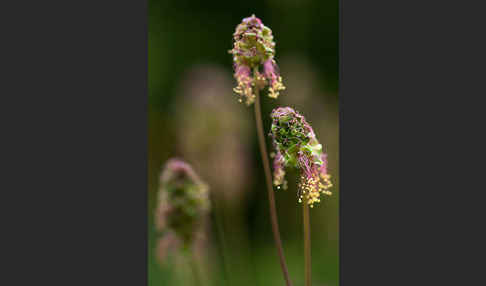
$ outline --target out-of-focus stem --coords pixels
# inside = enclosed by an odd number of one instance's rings
[[[201,278],[199,272],[197,261],[195,256],[195,252],[196,251],[192,250],[192,255],[189,255],[188,257],[191,270],[193,277],[194,282],[194,286],[202,286],[202,283]]]
[[[224,225],[222,219],[224,216],[223,208],[219,204],[218,199],[213,197],[212,204],[214,205],[213,210],[215,211],[215,215],[216,227],[220,242],[220,244],[222,247],[221,251],[223,263],[223,275],[226,281],[225,285],[233,285],[230,279],[229,270],[228,248],[227,243],[225,236],[225,232]]]
[[[258,88],[255,88],[255,94],[256,96],[254,106],[256,125],[258,135],[260,151],[264,167],[267,188],[269,201],[269,207],[271,219],[271,223],[274,239],[276,245],[281,267],[282,269],[284,278],[287,286],[292,286],[289,276],[288,270],[286,264],[281,240],[279,230],[274,193],[272,185],[271,173],[270,168],[266,146],[261,115],[261,111],[259,93]]]
[[[301,204],[303,204],[303,220],[304,242],[304,246],[305,266],[305,286],[311,286],[311,247],[310,228],[309,209],[309,205],[305,201]]]

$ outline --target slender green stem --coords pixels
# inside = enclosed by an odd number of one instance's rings
[[[260,151],[264,167],[267,188],[269,201],[269,208],[270,212],[272,229],[275,243],[277,248],[277,252],[279,257],[280,263],[283,273],[284,278],[287,286],[292,286],[286,264],[281,240],[279,230],[274,193],[272,185],[271,173],[270,168],[266,146],[261,115],[261,111],[259,93],[258,88],[255,88],[255,95],[256,95],[254,112],[255,111],[256,126],[258,135]]]
[[[304,245],[305,267],[305,286],[311,286],[311,248],[310,227],[309,210],[309,206],[304,200],[303,205],[303,219],[304,241]]]

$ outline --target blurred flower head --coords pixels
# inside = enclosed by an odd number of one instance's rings
[[[320,202],[320,194],[331,195],[329,189],[332,185],[330,181],[330,176],[327,172],[327,155],[322,151],[322,146],[318,141],[311,126],[308,123],[303,116],[289,107],[280,107],[273,110],[271,114],[272,121],[271,134],[275,150],[274,159],[274,184],[280,188],[280,184],[286,189],[285,172],[285,167],[292,167],[300,169],[299,195],[298,193],[299,201],[309,204],[312,208],[314,203]]]
[[[277,65],[274,59],[275,53],[275,44],[271,29],[265,26],[260,19],[253,15],[250,17],[244,18],[240,24],[236,27],[236,31],[233,35],[233,49],[228,52],[233,55],[234,71],[234,76],[238,83],[237,87],[233,89],[240,97],[240,103],[244,99],[247,105],[251,105],[255,99],[255,89],[260,90],[267,86],[269,91],[268,95],[272,98],[277,98],[280,91],[285,89],[282,83],[282,79],[279,74]]]
[[[181,83],[179,95],[176,103],[178,107],[174,122],[179,130],[184,130],[178,133],[176,139],[178,150],[184,157],[194,162],[194,166],[210,185],[212,194],[229,202],[241,203],[247,186],[251,179],[250,172],[250,151],[253,135],[250,123],[245,115],[245,111],[235,105],[232,99],[226,95],[231,92],[232,79],[220,66],[212,64],[204,64],[191,67],[185,75]]]
[[[207,185],[202,181],[193,170],[191,166],[179,159],[170,159],[167,163],[160,177],[159,196],[158,208],[156,215],[156,225],[159,231],[165,231],[165,235],[169,235],[169,238],[165,238],[163,246],[174,245],[174,240],[179,240],[185,246],[190,246],[202,222],[210,207]]]

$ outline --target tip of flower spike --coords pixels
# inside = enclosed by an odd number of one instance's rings
[[[243,23],[255,22],[259,24],[262,24],[261,20],[254,15],[256,14],[253,14],[249,17],[247,17],[242,20]]]
[[[235,63],[248,65],[249,67],[253,68],[258,66],[268,59],[273,57],[275,44],[273,41],[273,37],[270,29],[264,25],[260,19],[253,15],[250,17],[244,18],[241,23],[237,26],[233,35],[234,39],[233,48],[230,53],[234,55]]]

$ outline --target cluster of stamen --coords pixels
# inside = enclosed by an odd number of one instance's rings
[[[282,82],[282,78],[283,77],[279,76],[274,80],[273,80],[271,85],[269,88],[269,97],[276,99],[279,95],[279,91],[281,90],[285,90],[285,87]]]
[[[311,177],[304,175],[300,175],[299,192],[299,200],[298,198],[299,203],[305,202],[305,203],[309,204],[312,209],[315,203],[319,203],[321,194],[329,196],[333,194],[329,189],[332,185],[329,174],[315,174]]]
[[[267,60],[264,64],[264,70],[265,74],[269,81],[269,97],[276,99],[279,95],[279,91],[284,90],[285,90],[285,87],[282,82],[282,77],[278,75],[277,68],[276,64],[274,60]]]
[[[254,102],[255,96],[253,93],[253,86],[255,85],[251,76],[251,72],[248,67],[244,66],[237,66],[235,70],[235,77],[237,80],[238,86],[233,89],[235,93],[239,94],[239,102],[243,102],[243,98],[246,99],[246,104],[249,105]]]

